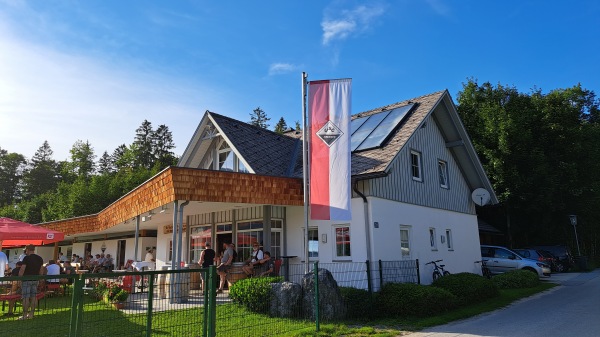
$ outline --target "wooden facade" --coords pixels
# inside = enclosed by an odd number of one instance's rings
[[[295,206],[303,206],[302,179],[268,176],[222,171],[218,171],[176,167],[168,167],[97,214],[39,224],[45,227],[63,232],[67,235],[96,232],[104,230],[149,211],[178,200],[232,203]]]

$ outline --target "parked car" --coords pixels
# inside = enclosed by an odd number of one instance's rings
[[[546,263],[525,258],[521,256],[517,253],[505,247],[497,246],[481,245],[481,251],[482,259],[488,260],[487,261],[486,265],[492,274],[499,274],[513,270],[522,269],[531,271],[537,273],[539,277],[549,277],[551,274],[551,267]]]
[[[533,249],[513,249],[513,251],[517,253],[521,256],[525,258],[539,261],[548,264],[551,268],[552,271],[556,271],[556,264],[558,261],[558,259],[550,253],[546,251]]]
[[[568,247],[564,245],[555,245],[553,246],[533,246],[528,248],[539,250],[547,251],[553,255],[559,260],[555,262],[555,270],[558,272],[565,272],[569,270],[574,264],[574,260],[572,255]]]

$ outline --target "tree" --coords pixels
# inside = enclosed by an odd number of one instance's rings
[[[153,134],[152,138],[153,152],[154,157],[159,170],[172,165],[176,164],[177,159],[175,155],[172,150],[175,146],[173,139],[172,134],[166,125],[160,125],[157,129]]]
[[[89,179],[94,172],[95,168],[95,161],[96,156],[93,148],[88,141],[84,142],[80,140],[77,140],[70,151],[71,155],[71,161],[69,164],[72,173],[77,177],[81,177],[85,179]]]
[[[249,124],[253,125],[266,129],[269,127],[269,124],[267,123],[270,119],[263,110],[260,107],[260,106],[253,110],[253,113],[250,113],[251,119]]]
[[[594,206],[600,199],[600,151],[597,146],[600,142],[597,120],[598,103],[593,92],[585,90],[578,86],[570,88],[553,90],[546,94],[535,88],[531,93],[521,93],[515,88],[487,83],[481,84],[470,78],[458,95],[458,111],[478,153],[505,211],[501,216],[506,216],[502,222],[506,223],[510,216],[511,232],[515,238],[516,245],[565,243],[565,239],[569,234],[566,214],[579,214],[581,219],[595,219],[600,215]],[[498,213],[485,220],[502,227]]]
[[[29,199],[53,190],[58,185],[58,165],[52,158],[53,153],[48,142],[44,141],[43,145],[37,150],[24,174],[24,198]]]
[[[281,117],[275,127],[274,132],[281,134],[282,134],[286,131],[288,127],[283,117]]]
[[[111,156],[105,151],[99,159],[98,162],[98,172],[102,175],[111,173],[115,171],[115,168],[114,163]]]
[[[301,121],[296,121],[295,124],[295,130],[298,131],[302,131],[302,126],[300,122]]]
[[[23,155],[16,153],[8,153],[7,151],[0,148],[0,207],[6,205],[11,205],[20,198],[20,186],[24,170],[26,166],[26,161]]]
[[[153,153],[153,135],[154,133],[151,122],[144,120],[140,126],[136,130],[136,134],[135,139],[130,149],[133,151],[135,163],[135,167],[141,167],[149,169],[153,167],[155,160]]]

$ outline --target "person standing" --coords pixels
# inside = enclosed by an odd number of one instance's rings
[[[216,253],[211,247],[211,243],[206,241],[205,245],[205,249],[201,252],[200,257],[198,262],[202,268],[207,268],[212,265],[214,264],[214,260]],[[204,277],[202,277],[202,273],[201,272],[202,286],[202,290],[204,290],[205,282]]]
[[[233,249],[230,244],[224,243],[223,247],[225,251],[224,252],[219,265],[217,266],[217,270],[220,277],[220,283],[218,288],[217,293],[223,292],[223,287],[224,289],[227,273],[230,268],[234,258],[234,253]]]
[[[37,304],[36,296],[39,280],[27,280],[22,282],[22,296],[23,316],[20,318],[21,320],[33,318]],[[23,260],[23,264],[19,271],[19,276],[24,276],[39,275],[43,274],[43,260],[39,255],[35,254],[35,247],[32,245],[26,245],[25,252],[26,255]]]
[[[0,278],[5,276],[6,269],[8,265],[8,259],[5,253],[1,251],[2,243],[2,241],[0,241]]]
[[[148,248],[145,257],[144,261],[147,262],[153,262],[155,261],[153,253],[152,248]]]

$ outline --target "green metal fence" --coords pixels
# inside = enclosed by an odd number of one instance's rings
[[[306,275],[306,265],[287,265],[279,271],[280,278],[290,281],[281,287],[299,287],[308,282],[306,278],[312,278],[311,291],[304,291],[314,298],[310,301],[304,298],[302,304],[296,311],[283,316],[273,315],[273,297],[264,294],[261,303],[265,307],[256,307],[252,310],[233,300],[229,289],[217,294],[218,275],[215,268],[103,273],[52,276],[8,277],[1,279],[0,300],[3,304],[0,320],[0,335],[17,336],[135,336],[287,336],[291,331],[307,329],[318,330],[322,321],[328,321],[328,308],[321,308],[320,302],[323,295],[319,288],[321,274]],[[310,264],[310,271],[327,269],[340,286],[376,291],[387,280],[418,283],[417,261],[396,263],[378,261],[361,263]],[[60,278],[63,284],[40,286],[41,295],[33,319],[19,320],[23,315],[22,299],[6,293],[14,282],[29,280],[56,281]],[[257,284],[261,282],[261,278],[254,278],[239,284]],[[14,302],[13,315],[6,315]],[[313,309],[309,310],[301,306],[312,305]],[[122,290],[128,293],[123,297]],[[203,279],[205,287],[201,289]]]

